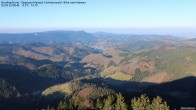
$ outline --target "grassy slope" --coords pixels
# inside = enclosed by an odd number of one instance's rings
[[[42,92],[42,95],[46,96],[53,93],[58,92],[60,92],[66,94],[71,94],[72,92],[71,87],[70,89],[70,84],[68,83],[64,83],[66,84],[61,84],[53,86],[48,88]]]
[[[132,77],[129,75],[125,74],[121,72],[116,72],[116,73],[109,76],[106,76],[111,78],[113,79],[120,80],[122,80],[129,81]]]

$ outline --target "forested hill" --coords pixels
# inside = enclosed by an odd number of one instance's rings
[[[196,56],[196,44],[195,39],[185,39],[169,35],[130,35],[126,34],[96,33],[89,33],[82,31],[51,31],[47,32],[40,32],[20,34],[0,34],[0,109],[5,110],[10,110],[17,109],[21,110],[34,109],[81,109],[91,109],[106,110],[110,105],[112,109],[117,109],[120,105],[127,109],[135,109],[143,105],[142,101],[149,101],[144,108],[154,109],[153,107],[161,106],[165,108],[164,110],[171,109],[177,109],[183,106],[195,106],[196,98],[195,94]],[[158,103],[158,105],[153,104]]]

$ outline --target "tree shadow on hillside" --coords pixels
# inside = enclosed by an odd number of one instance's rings
[[[110,88],[116,91],[117,92],[121,92],[125,97],[126,98],[130,100],[131,98],[140,96],[142,94],[147,94],[151,99],[157,96],[161,96],[165,101],[167,101],[171,108],[173,109],[175,108],[180,109],[180,107],[195,107],[196,105],[196,77],[192,76],[189,76],[187,77],[169,82],[162,83],[158,84],[157,83],[141,82],[125,81],[117,80],[109,78],[103,78],[85,79],[81,80],[86,83],[93,83],[99,86],[102,86]]]

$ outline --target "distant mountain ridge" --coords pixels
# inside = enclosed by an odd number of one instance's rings
[[[60,42],[67,43],[73,43],[71,44],[79,43],[83,43],[88,45],[91,44],[91,45],[97,42],[104,41],[109,41],[118,42],[122,42],[119,40],[125,41],[129,41],[142,40],[147,41],[156,40],[169,39],[173,39],[177,40],[181,39],[175,36],[167,35],[141,35],[123,34],[117,34],[101,32],[93,33],[88,33],[84,31],[45,31],[47,32],[42,32],[24,33],[12,33],[14,34],[8,33],[0,33],[0,43],[33,43],[37,42],[46,43],[62,43]]]
[[[3,33],[5,34],[0,34],[0,39],[1,39],[0,43],[32,43],[36,42],[49,43],[58,43],[62,42],[69,43],[75,43],[79,42],[84,43],[88,43],[88,39],[89,40],[93,41],[94,40],[91,34],[87,33],[83,31],[49,31],[45,32],[37,32],[33,33],[15,34],[9,34]]]

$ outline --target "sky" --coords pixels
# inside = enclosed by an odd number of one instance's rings
[[[196,0],[77,0],[80,1],[86,2],[86,4],[76,4],[54,5],[41,5],[37,7],[0,7],[0,32],[29,32],[34,31],[57,30],[83,30],[91,32],[101,31],[121,33],[146,34],[144,33],[157,34],[177,34],[192,35],[196,35]],[[5,1],[14,1],[12,0],[0,0],[0,2]],[[37,1],[35,0],[22,0],[25,1]],[[50,1],[60,1],[58,0],[47,0]],[[75,0],[64,0],[67,1],[77,1]],[[17,1],[21,2],[21,0],[13,0]],[[39,1],[46,1],[44,0],[36,0]]]

